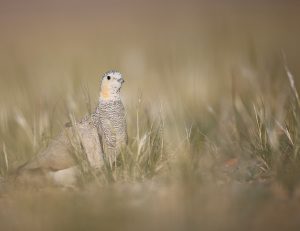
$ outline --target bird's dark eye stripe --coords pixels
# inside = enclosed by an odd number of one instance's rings
[[[107,79],[110,80],[112,78],[109,76],[107,76]]]

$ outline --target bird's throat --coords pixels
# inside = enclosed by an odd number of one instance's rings
[[[111,96],[109,86],[105,84],[105,85],[102,86],[100,93],[100,98],[104,99],[105,100],[111,99],[110,98]]]

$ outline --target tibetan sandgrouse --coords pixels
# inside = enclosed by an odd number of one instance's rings
[[[39,153],[33,158],[19,168],[17,172],[17,178],[26,178],[26,181],[34,175],[39,174],[45,176],[56,184],[63,185],[72,185],[76,182],[79,171],[78,162],[74,156],[74,144],[72,141],[80,140],[76,143],[84,150],[89,164],[92,168],[99,169],[103,166],[106,160],[110,164],[114,162],[122,147],[127,144],[127,128],[124,107],[120,95],[120,90],[124,81],[121,74],[116,71],[109,71],[102,76],[100,87],[100,94],[98,104],[94,112],[90,115],[85,116],[80,122],[69,123],[65,126],[63,131],[53,140],[49,144],[46,149]]]

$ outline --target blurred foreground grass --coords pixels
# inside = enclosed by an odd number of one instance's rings
[[[158,10],[150,4],[140,9],[107,4],[101,14],[94,10],[82,8],[82,15],[62,10],[41,7],[40,11],[31,12],[30,7],[19,10],[8,4],[1,16],[3,29],[0,58],[0,146],[0,177],[5,178],[9,170],[24,162],[47,145],[48,141],[58,133],[64,123],[72,116],[78,119],[94,107],[98,96],[99,79],[102,73],[113,68],[122,72],[126,81],[122,93],[128,114],[129,144],[121,159],[118,168],[104,169],[102,175],[94,177],[85,172],[80,189],[66,190],[49,186],[38,188],[30,186],[14,187],[0,183],[0,230],[223,230],[299,230],[300,194],[300,158],[299,154],[300,138],[300,104],[298,95],[300,39],[298,4],[269,4],[242,6],[233,1],[228,5],[210,5],[204,2],[189,5],[183,4],[162,4]]]

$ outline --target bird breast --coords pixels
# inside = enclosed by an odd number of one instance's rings
[[[99,109],[99,124],[102,131],[105,144],[111,147],[115,147],[125,143],[127,142],[127,128],[124,107],[120,99],[116,101],[100,101],[98,111]]]

